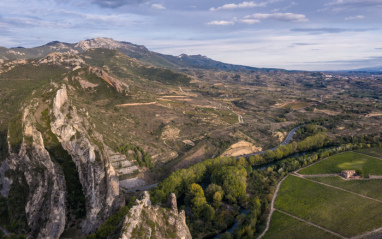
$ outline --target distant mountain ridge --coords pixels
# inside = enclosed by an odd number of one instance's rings
[[[356,71],[371,72],[369,73],[373,72],[377,72],[381,73],[382,71],[382,66],[379,66],[375,67],[371,67],[356,69],[352,71]]]
[[[223,70],[260,70],[262,71],[277,70],[281,69],[260,68],[238,65],[229,64],[214,60],[202,55],[190,55],[182,54],[179,56],[166,55],[148,50],[145,46],[123,41],[117,41],[110,38],[100,38],[102,37],[81,41],[77,43],[66,43],[57,41],[53,41],[41,46],[32,48],[25,48],[21,47],[11,48],[0,47],[0,59],[3,60],[27,59],[44,57],[53,52],[69,53],[78,54],[82,53],[89,49],[96,48],[103,48],[122,51],[121,52],[142,62],[158,67],[162,67],[171,69],[188,68],[214,69]]]

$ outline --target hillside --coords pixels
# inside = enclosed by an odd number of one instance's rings
[[[171,187],[160,186],[151,201],[158,202],[175,192],[178,197],[178,202],[185,211],[186,222],[193,237],[201,237],[225,230],[229,223],[221,218],[233,219],[239,206],[248,207],[250,203],[243,194],[254,200],[258,196],[263,209],[257,208],[259,229],[268,203],[269,194],[256,195],[256,188],[248,187],[247,193],[228,197],[229,187],[223,187],[227,196],[220,195],[222,204],[213,204],[213,195],[207,195],[207,200],[186,192],[193,183],[224,183],[224,175],[232,176],[227,167],[235,167],[241,181],[256,179],[251,167],[264,162],[283,158],[283,151],[268,152],[262,161],[224,158],[218,156],[239,156],[269,149],[280,144],[291,129],[298,125],[307,125],[297,131],[290,146],[282,148],[289,154],[312,150],[317,140],[328,147],[344,144],[377,144],[381,141],[382,91],[382,78],[372,75],[331,76],[318,72],[287,71],[276,69],[260,69],[221,63],[202,56],[168,56],[150,51],[143,46],[101,38],[71,44],[56,42],[30,49],[22,48],[0,49],[0,183],[0,210],[2,214],[0,225],[12,233],[40,238],[78,238],[97,231],[105,221],[135,195],[132,191],[161,182],[174,172],[183,175],[176,183],[185,180],[170,192]],[[270,172],[259,184],[270,192],[274,181],[271,174],[282,175],[283,171]],[[189,205],[195,196],[204,209],[199,213]],[[195,169],[203,168],[203,174],[185,173],[193,164]],[[221,167],[207,164],[214,158],[222,163],[229,162]],[[157,214],[145,209],[149,215],[151,221]],[[166,232],[157,230],[158,237],[166,237]],[[144,224],[142,228],[149,228],[151,224]],[[220,224],[213,220],[224,220]],[[164,226],[161,220],[157,225]]]

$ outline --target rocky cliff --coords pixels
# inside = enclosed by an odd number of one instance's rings
[[[137,200],[134,207],[131,208],[123,223],[123,227],[121,232],[120,239],[149,238],[167,239],[168,238],[190,239],[192,238],[186,223],[185,211],[178,212],[176,198],[175,194],[171,194],[169,200],[169,208],[165,208],[151,205],[149,193],[145,191],[142,200]]]
[[[54,163],[45,147],[41,133],[35,128],[35,120],[30,107],[25,108],[22,119],[22,142],[18,150],[10,147],[10,155],[3,164],[3,168],[7,167],[6,169],[12,171],[4,181],[13,181],[8,192],[4,192],[4,196],[9,196],[17,200],[23,205],[13,205],[21,208],[18,210],[10,208],[12,213],[20,213],[19,218],[25,218],[27,223],[29,238],[59,238],[65,227],[66,218],[65,216],[66,212],[65,197],[66,191],[64,175],[61,169]],[[9,202],[11,208],[13,202]]]
[[[0,164],[0,171],[1,201],[5,199],[8,206],[8,214],[3,216],[11,220],[15,231],[26,235],[30,238],[58,238],[68,229],[76,231],[76,236],[87,234],[92,232],[124,203],[120,195],[118,178],[110,161],[109,152],[103,142],[102,136],[95,131],[87,120],[78,115],[75,107],[71,104],[64,84],[57,92],[49,104],[37,98],[32,100],[24,107],[23,114],[15,122],[10,124],[7,140],[9,154]],[[51,89],[47,92],[55,92]]]
[[[94,131],[87,120],[78,116],[76,108],[69,103],[66,87],[64,84],[57,92],[56,96],[53,101],[53,105],[52,114],[54,119],[51,123],[52,132],[56,135],[62,146],[71,156],[75,163],[86,200],[86,219],[83,224],[82,228],[84,233],[89,233],[93,231],[109,216],[120,206],[118,177],[111,164],[109,156],[100,134]]]

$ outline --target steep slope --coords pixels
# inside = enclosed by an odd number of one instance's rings
[[[64,85],[57,92],[57,94],[53,101],[53,119],[51,125],[52,132],[56,135],[62,146],[71,156],[76,165],[86,200],[86,219],[83,226],[83,232],[88,233],[93,231],[114,211],[119,207],[120,201],[118,200],[119,194],[119,187],[117,175],[112,166],[101,135],[94,131],[90,132],[91,128],[89,124],[86,120],[79,117],[74,107],[70,105],[66,91],[66,86]]]
[[[16,213],[8,215],[11,219],[18,223],[20,227],[20,231],[22,230],[32,237],[41,238],[58,238],[64,230],[66,221],[65,215],[66,211],[65,199],[66,189],[65,181],[62,169],[56,164],[53,161],[45,147],[42,136],[35,126],[36,121],[32,112],[32,105],[24,109],[22,120],[22,137],[20,144],[10,144],[10,153],[8,159],[3,164],[7,165],[10,170],[6,173],[8,180],[13,182],[9,192],[2,195],[8,197],[8,203],[11,212]],[[21,203],[21,205],[16,204]]]
[[[9,146],[8,152],[1,163],[1,200],[9,207],[3,219],[8,219],[11,224],[7,229],[18,234],[25,234],[32,238],[59,238],[65,230],[69,230],[78,235],[83,235],[94,231],[106,219],[124,203],[120,196],[118,177],[111,164],[109,153],[105,148],[101,135],[92,129],[88,121],[77,114],[76,108],[70,104],[66,91],[66,87],[64,84],[57,92],[50,105],[38,98],[32,99],[23,110],[22,117],[11,122],[7,139]],[[50,86],[48,92],[56,91]]]

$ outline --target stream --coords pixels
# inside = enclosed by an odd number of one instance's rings
[[[10,236],[9,232],[7,230],[0,226],[0,230],[8,237]]]
[[[301,125],[292,129],[288,134],[284,141],[279,145],[270,149],[270,150],[274,151],[278,146],[289,144],[292,139],[294,135],[298,129],[305,126],[306,125]],[[279,161],[274,161],[267,163],[258,165],[253,167],[254,170],[264,170],[270,166],[271,166],[277,163]],[[228,232],[232,234],[234,230],[238,227],[238,222],[236,219],[235,222],[233,226],[213,237],[214,239],[218,239],[220,238],[222,233]],[[264,154],[266,151],[263,151],[255,153],[236,157],[237,159],[241,157],[247,157],[251,156]],[[242,214],[248,215],[249,211],[248,209],[242,208],[239,211],[239,215]],[[298,154],[302,154],[300,153],[295,153]],[[293,156],[295,155],[290,155]]]

